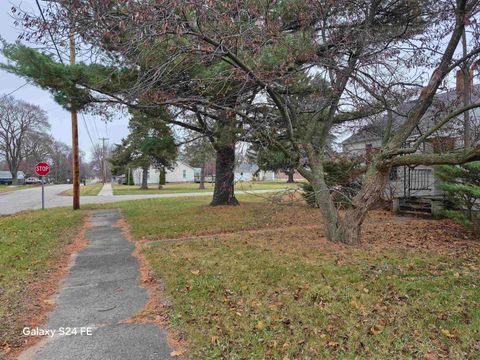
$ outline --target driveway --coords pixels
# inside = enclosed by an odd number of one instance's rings
[[[4,215],[13,214],[21,211],[37,209],[41,209],[41,187],[27,189],[0,194],[0,215]],[[110,195],[105,191],[103,196],[81,196],[80,204],[95,204],[112,203],[122,201],[156,198],[191,197],[204,196],[212,196],[214,192],[179,193],[175,193],[135,195]],[[53,185],[45,186],[45,208],[62,207],[72,206],[72,197],[59,195],[64,191],[70,189],[72,185],[67,184],[65,185]],[[235,191],[236,195],[247,194],[256,194],[278,192],[283,190],[263,190]]]

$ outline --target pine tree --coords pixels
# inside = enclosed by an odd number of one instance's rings
[[[480,234],[480,217],[479,212],[480,208],[479,204],[480,196],[480,161],[476,161],[455,166],[451,165],[444,165],[436,167],[436,175],[441,181],[439,188],[445,191],[453,205],[453,209],[445,211],[446,216],[451,218],[463,225],[472,230],[478,235]]]

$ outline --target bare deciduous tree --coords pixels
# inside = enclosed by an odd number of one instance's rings
[[[37,106],[7,96],[0,99],[0,149],[7,163],[12,176],[12,183],[17,184],[17,173],[22,161],[26,155],[26,148],[36,135],[47,130],[50,126],[45,112]]]

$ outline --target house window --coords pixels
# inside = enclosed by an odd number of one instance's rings
[[[184,168],[183,173],[183,178],[186,178],[186,171]]]

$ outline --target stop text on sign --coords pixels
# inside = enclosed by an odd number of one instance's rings
[[[39,163],[35,166],[35,171],[39,176],[43,176],[47,175],[50,171],[50,167],[47,163],[43,162]]]

